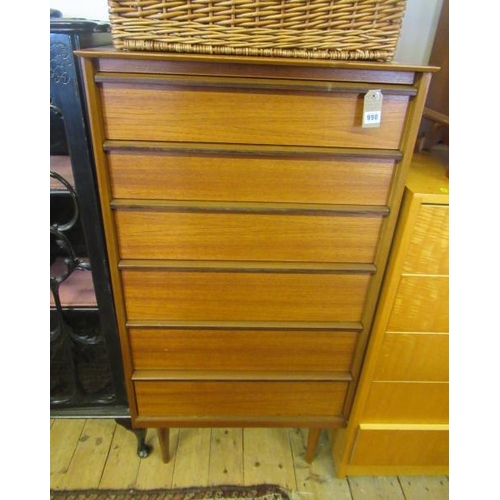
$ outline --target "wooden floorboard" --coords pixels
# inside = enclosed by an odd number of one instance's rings
[[[353,500],[405,500],[404,494],[398,479],[398,477],[350,477],[347,479],[349,484]]]
[[[137,446],[134,440],[130,439],[130,432],[120,425],[116,425],[107,460],[104,467],[99,484],[99,488],[104,489],[114,489],[133,488],[136,484],[138,472],[141,460],[136,451]]]
[[[243,453],[244,461],[244,484],[249,485],[268,483],[272,483],[277,484],[289,490],[296,490],[296,483],[292,452],[290,444],[289,433],[287,429],[274,428],[246,428],[243,433],[244,437],[244,449]]]
[[[208,486],[208,479],[210,452],[211,429],[207,428],[186,428],[179,431],[179,440],[175,460],[172,486],[176,488],[194,486]]]
[[[292,491],[292,500],[449,500],[449,479],[443,476],[358,477],[336,478],[326,433],[322,431],[313,462],[309,465],[305,460],[307,429],[247,429],[223,428],[205,429],[187,428],[170,430],[170,461],[166,465],[162,461],[156,430],[147,430],[146,443],[152,446],[152,453],[142,460],[137,455],[137,441],[135,435],[110,419],[51,419],[50,436],[50,489],[162,489],[200,485],[273,483]]]
[[[334,472],[334,468],[327,436],[326,433],[322,433],[312,462],[310,465],[305,461],[307,437],[307,430],[303,429],[290,429],[290,436],[293,456],[297,487],[295,500],[352,500],[348,483],[346,479],[336,479]]]
[[[68,473],[68,469],[73,457],[86,421],[69,419],[67,420],[55,420],[50,430],[50,480],[51,488],[56,489],[64,489]]]
[[[411,476],[407,477],[400,476],[399,479],[401,485],[405,496],[405,500],[419,500],[423,499],[428,500],[448,500],[449,496],[449,482],[447,477],[437,476],[421,476],[415,477]]]
[[[244,484],[243,461],[243,430],[238,428],[213,428],[211,432],[210,454],[209,461],[209,485],[232,484]]]
[[[99,486],[103,471],[107,461],[116,425],[114,420],[104,420],[90,419],[86,420],[77,443],[73,456],[67,468],[62,481],[62,489],[91,489]]]

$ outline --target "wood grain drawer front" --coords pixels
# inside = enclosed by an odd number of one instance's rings
[[[318,372],[337,371],[350,372],[358,334],[354,332],[326,331],[236,330],[197,330],[137,328],[130,328],[129,334],[134,370],[202,370],[225,371],[252,370],[271,371],[305,371]]]
[[[430,424],[449,423],[449,385],[445,383],[391,382],[372,382],[367,400],[362,419],[365,422],[396,423],[421,423]]]
[[[134,259],[227,260],[338,262],[372,263],[374,259],[382,220],[379,216],[325,215],[295,215],[247,213],[199,213],[144,210],[117,210],[115,215],[121,258]]]
[[[114,83],[102,83],[101,88],[105,138],[120,140],[160,141],[305,146],[344,147],[391,149],[399,148],[409,100],[409,96],[393,95],[384,95],[381,126],[377,128],[361,128],[364,93],[258,91],[225,89],[221,90],[199,88],[189,89],[157,85]]]
[[[370,276],[362,274],[315,274],[264,272],[232,272],[141,270],[122,270],[123,289],[128,320],[141,320],[274,321],[360,321]]]
[[[403,272],[408,273],[443,275],[448,275],[449,271],[449,207],[437,205],[422,205],[419,210],[418,216],[414,227],[405,262]]]
[[[447,466],[449,462],[449,431],[442,429],[360,429],[357,436],[353,457],[350,464],[356,465],[377,466]]]
[[[212,201],[307,203],[375,205],[386,205],[395,163],[392,159],[346,158],[317,159],[288,157],[284,158],[254,157],[244,153],[237,155],[193,156],[171,153],[122,152],[112,151],[108,154],[112,193],[114,198],[133,199],[203,200]]]
[[[326,382],[230,381],[136,381],[135,386],[139,417],[235,417],[248,418],[265,416],[269,417],[292,416],[337,416],[341,414],[348,383],[344,382]]]
[[[440,381],[447,382],[449,378],[449,334],[430,334],[420,333],[416,334],[386,333],[374,375],[374,380],[381,381]]]
[[[449,278],[444,276],[402,276],[399,285],[388,326],[388,331],[401,332],[441,332],[445,333],[449,331]]]

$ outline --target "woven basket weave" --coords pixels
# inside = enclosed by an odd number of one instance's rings
[[[109,14],[113,44],[118,49],[160,52],[169,52],[320,59],[376,60],[392,61],[399,37],[407,0],[350,0],[187,0],[183,1],[133,0],[108,0]]]

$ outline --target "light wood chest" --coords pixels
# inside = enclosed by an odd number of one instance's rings
[[[132,418],[137,427],[204,426],[280,426],[343,427],[348,419],[413,148],[432,69],[373,63],[324,62],[117,52],[111,50],[79,51],[84,69],[92,134]],[[384,96],[380,128],[361,127],[364,94],[378,88]]]
[[[445,174],[447,166],[426,152],[415,155],[409,174],[399,221],[361,376],[348,427],[332,434],[336,470],[339,475],[369,475],[448,474],[449,404],[449,200],[449,183]]]

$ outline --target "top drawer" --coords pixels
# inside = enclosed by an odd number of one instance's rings
[[[152,83],[147,79],[136,78],[115,81],[106,79],[99,84],[103,108],[104,133],[106,139],[127,140],[276,145],[323,147],[339,147],[393,149],[399,148],[410,96],[383,91],[382,123],[379,128],[362,128],[362,119],[364,96],[368,89],[342,89],[305,91],[290,85],[286,90],[270,82],[269,87],[249,88],[233,87],[224,80],[213,82],[180,85],[178,81],[163,77]]]

